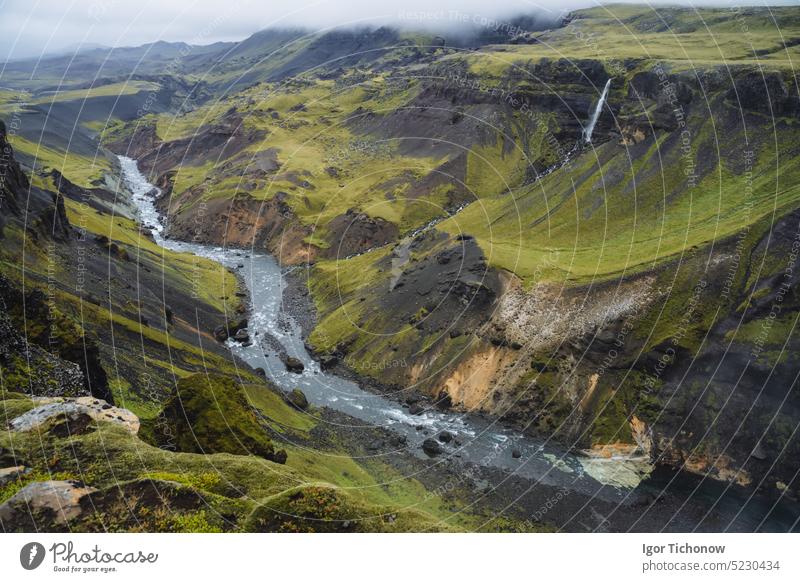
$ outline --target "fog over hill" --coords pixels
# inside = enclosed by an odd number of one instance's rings
[[[251,0],[236,0],[221,12],[219,3],[206,0],[132,3],[87,1],[74,3],[45,0],[33,4],[23,0],[7,0],[0,5],[0,61],[74,52],[82,47],[113,46],[134,46],[160,40],[179,41],[198,44],[240,40],[261,29],[270,28],[300,27],[315,30],[344,26],[383,25],[451,32],[455,29],[502,27],[505,21],[524,14],[533,16],[542,23],[554,22],[571,10],[604,4],[593,0],[502,0],[489,3],[479,0],[442,0],[434,8],[425,0],[392,0],[378,3],[365,0],[277,0],[267,3],[258,3]],[[674,0],[667,4],[694,7],[743,5],[733,0]],[[792,0],[753,0],[743,3],[756,6],[793,4]]]

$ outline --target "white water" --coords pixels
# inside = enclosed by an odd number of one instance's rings
[[[610,88],[611,78],[609,78],[606,83],[604,89],[588,124],[584,129],[584,139],[586,143],[590,143],[592,138],[593,131],[597,121],[602,111],[602,108],[606,100],[608,92]]]

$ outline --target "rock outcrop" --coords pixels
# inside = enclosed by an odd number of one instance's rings
[[[97,489],[86,487],[75,481],[54,481],[33,482],[27,485],[0,506],[0,526],[5,531],[36,531],[37,524],[44,524],[51,523],[57,526],[63,525],[83,514],[88,509],[82,506],[82,501]]]
[[[25,229],[31,237],[62,241],[67,240],[71,235],[71,227],[67,217],[63,199],[61,195],[32,186],[15,158],[13,149],[7,139],[6,125],[0,120],[0,240],[4,237],[4,229],[10,221],[15,221],[19,227]]]
[[[35,400],[39,406],[11,420],[9,427],[12,431],[24,432],[36,430],[40,430],[55,421],[66,424],[65,430],[69,431],[70,424],[74,426],[76,431],[84,430],[88,423],[95,422],[108,422],[122,427],[133,435],[138,433],[140,426],[139,418],[127,409],[115,407],[102,400],[90,397],[80,397],[78,398],[43,398]]]

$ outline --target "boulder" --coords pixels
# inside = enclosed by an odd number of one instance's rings
[[[291,356],[287,356],[284,363],[287,370],[294,373],[302,373],[304,370],[304,366],[302,362],[298,359]]]
[[[517,459],[521,458],[522,454],[522,450],[516,448],[512,450],[512,458]]]
[[[422,398],[419,394],[415,393],[411,393],[405,398],[405,402],[410,405],[418,403],[422,400]]]
[[[424,408],[420,405],[416,403],[413,403],[409,408],[409,413],[413,415],[418,415],[422,414],[423,411],[424,413]]]
[[[439,440],[444,443],[448,443],[452,441],[454,437],[455,436],[451,433],[447,431],[442,431],[438,436]]]
[[[248,318],[244,318],[238,321],[231,321],[227,327],[228,335],[233,336],[240,330],[248,328]]]
[[[303,392],[299,389],[295,388],[285,396],[288,403],[294,407],[299,410],[306,410],[309,405],[307,398]]]
[[[373,441],[372,441],[367,445],[367,449],[370,451],[376,451],[381,450],[384,446],[385,444],[383,440],[377,439]]]
[[[436,406],[440,409],[450,409],[453,405],[452,400],[448,392],[444,390],[439,392],[436,401]]]
[[[250,337],[247,329],[240,329],[234,334],[233,339],[240,343],[246,343],[250,342]]]
[[[58,436],[68,436],[70,426],[74,426],[77,431],[85,432],[89,423],[109,422],[122,427],[132,434],[137,434],[140,427],[139,418],[129,410],[112,406],[105,401],[91,397],[80,397],[78,398],[48,398],[36,399],[41,405],[11,420],[9,427],[12,431],[25,432],[40,428],[48,424],[54,424],[51,430],[63,430]]]
[[[285,464],[288,458],[287,452],[283,449],[281,449],[272,454],[269,460],[278,464]]]
[[[433,457],[438,455],[442,453],[443,449],[439,442],[431,438],[423,440],[422,449],[428,456]]]
[[[81,505],[81,500],[87,495],[96,491],[96,489],[85,487],[74,481],[45,481],[30,483],[0,506],[0,522],[6,530],[23,529],[32,521],[36,524],[38,516],[40,521],[39,528],[43,523],[52,522],[59,524],[63,524],[81,515],[84,510]]]
[[[327,370],[332,368],[338,364],[339,360],[335,355],[325,355],[320,358],[320,366],[322,370]]]
[[[215,339],[220,342],[225,342],[229,336],[227,328],[222,325],[215,327],[213,333]]]

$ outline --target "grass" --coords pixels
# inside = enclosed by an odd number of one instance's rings
[[[104,175],[113,172],[113,166],[110,159],[101,154],[101,150],[98,149],[98,155],[91,157],[86,157],[70,152],[65,152],[54,149],[43,144],[35,143],[17,134],[9,137],[9,141],[16,151],[25,154],[34,161],[34,172],[43,172],[49,169],[56,169],[74,183],[87,188],[92,187],[96,182],[101,181]]]
[[[410,99],[416,92],[415,86],[387,94],[385,80],[380,78],[375,82],[377,89],[368,91],[360,86],[336,89],[330,81],[317,81],[300,89],[289,89],[263,85],[237,95],[223,106],[216,102],[179,117],[164,115],[157,118],[158,134],[163,139],[175,139],[191,136],[206,124],[212,124],[233,104],[242,116],[248,129],[267,133],[264,140],[249,147],[235,163],[241,173],[249,166],[252,156],[265,149],[276,147],[281,168],[275,175],[246,188],[248,195],[259,200],[269,200],[279,192],[288,192],[288,203],[303,224],[318,226],[317,238],[324,247],[325,227],[329,221],[353,208],[398,224],[402,230],[410,229],[442,213],[437,207],[400,196],[390,202],[381,184],[405,171],[422,178],[445,160],[397,155],[395,143],[353,134],[347,126],[347,119],[355,107],[362,106],[383,115]],[[248,178],[220,176],[216,160],[200,166],[184,166],[178,169],[174,190],[179,193],[203,183],[203,198],[230,198],[244,191]],[[327,172],[331,166],[339,170],[336,177]],[[304,105],[305,110],[291,111],[297,105]],[[280,117],[272,119],[271,111],[276,111]],[[311,187],[299,185],[303,180],[309,182]]]
[[[477,526],[482,521],[474,515],[453,516],[453,505],[430,493],[416,480],[407,478],[385,463],[376,460],[360,462],[340,453],[289,447],[289,462],[284,466],[253,456],[215,453],[204,455],[161,450],[147,444],[116,426],[101,422],[95,431],[60,439],[47,433],[14,433],[0,429],[0,447],[13,450],[34,470],[21,481],[14,481],[0,489],[0,501],[9,498],[30,481],[52,479],[74,479],[102,490],[113,491],[137,480],[147,480],[168,485],[175,491],[198,492],[205,500],[203,509],[173,507],[164,514],[133,496],[128,498],[128,506],[115,515],[101,503],[83,522],[71,524],[79,531],[94,531],[103,528],[119,531],[181,531],[204,532],[234,529],[261,529],[291,531],[279,526],[290,516],[297,521],[292,526],[306,530],[341,526],[337,520],[348,519],[358,531],[423,531]],[[252,523],[277,510],[282,517],[278,524]],[[124,518],[132,512],[138,515],[137,523],[130,523]],[[0,409],[21,399],[0,400]],[[295,511],[283,512],[290,505]]]
[[[578,16],[566,27],[536,34],[537,44],[506,46],[502,52],[477,51],[466,58],[473,73],[488,77],[501,77],[516,63],[546,59],[594,59],[603,61],[633,59],[645,59],[667,61],[679,68],[705,67],[722,64],[767,64],[771,67],[790,69],[800,56],[800,46],[783,48],[784,41],[800,36],[800,20],[792,7],[774,7],[756,12],[746,9],[682,9],[671,7],[652,7],[617,4],[576,11]],[[757,56],[754,51],[763,51]]]
[[[280,432],[293,431],[307,433],[315,427],[318,421],[311,412],[300,412],[290,406],[278,393],[259,384],[247,384],[242,387],[249,403],[263,414],[268,420],[272,428]]]
[[[114,97],[128,95],[132,95],[141,92],[159,91],[160,87],[157,83],[135,80],[129,80],[124,82],[112,83],[98,86],[94,86],[84,89],[69,89],[43,93],[39,93],[38,97],[32,101],[32,103],[45,105],[54,102],[85,100],[101,97]]]
[[[67,215],[71,223],[92,234],[105,236],[128,249],[129,256],[158,265],[164,277],[183,287],[187,294],[196,293],[198,298],[223,312],[230,312],[235,306],[233,300],[221,299],[225,297],[233,297],[238,285],[235,276],[218,262],[188,253],[180,253],[163,248],[147,237],[141,234],[136,221],[123,217],[98,213],[86,205],[72,200],[65,200]],[[195,286],[194,281],[203,282]]]
[[[538,184],[522,189],[509,196],[497,196],[472,205],[437,227],[453,235],[465,231],[476,236],[491,265],[516,273],[528,284],[551,281],[579,284],[644,271],[689,250],[729,236],[775,211],[780,214],[796,207],[800,200],[800,189],[794,179],[800,172],[797,157],[789,153],[792,147],[788,134],[779,153],[767,146],[757,153],[751,194],[744,186],[744,177],[733,173],[724,159],[705,173],[693,189],[686,186],[674,145],[667,144],[665,135],[647,152],[631,163],[622,155],[609,155],[619,147],[610,142],[598,147],[597,156],[587,153],[576,161],[572,171],[555,171]],[[708,130],[708,123],[698,121],[695,148],[703,147],[703,132]],[[777,183],[774,170],[779,155],[781,172]]]

